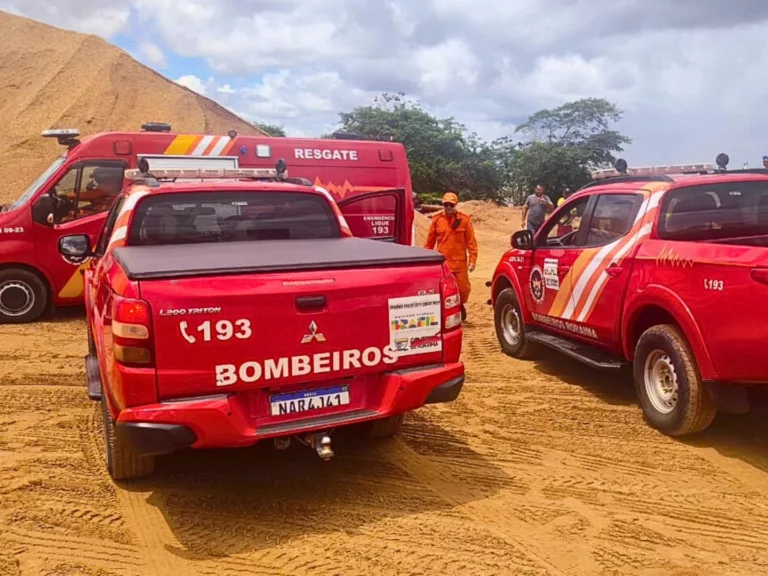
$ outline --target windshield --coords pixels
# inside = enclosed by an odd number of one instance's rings
[[[768,181],[747,181],[693,186],[670,191],[663,200],[659,226],[659,237],[663,239],[676,240],[719,240],[764,235],[768,235]]]
[[[12,210],[22,206],[33,196],[37,193],[40,188],[66,161],[66,157],[63,156],[58,158],[49,166],[47,170],[40,175],[21,196],[17,201],[10,205],[9,209]]]
[[[143,200],[137,208],[129,236],[129,245],[156,245],[243,241],[340,238],[341,234],[338,220],[325,197],[303,193],[271,192],[202,192],[196,193],[160,195]]]

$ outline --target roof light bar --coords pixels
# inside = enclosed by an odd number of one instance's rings
[[[248,168],[232,169],[225,168],[217,169],[204,169],[176,169],[150,170],[148,174],[137,169],[127,170],[124,176],[128,179],[140,179],[153,178],[158,180],[163,179],[236,179],[240,178],[255,179],[270,179],[277,178],[277,170],[273,169],[252,169]]]
[[[677,174],[711,172],[718,170],[716,165],[709,163],[701,163],[699,164],[681,164],[635,167],[637,168],[627,168],[626,175],[633,176],[673,175]],[[596,170],[591,173],[593,179],[601,179],[617,177],[625,175],[612,168],[607,169]]]
[[[80,136],[80,131],[77,129],[50,129],[48,130],[44,130],[41,134],[42,137],[49,138],[76,138]]]

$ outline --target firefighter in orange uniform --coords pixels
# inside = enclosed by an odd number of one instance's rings
[[[467,318],[465,304],[468,300],[471,290],[469,273],[475,271],[478,250],[473,227],[469,215],[459,212],[456,208],[458,201],[457,195],[452,192],[447,192],[442,199],[444,210],[433,217],[426,242],[425,247],[431,250],[437,245],[437,250],[445,256],[447,265],[456,278],[459,287],[463,319]]]

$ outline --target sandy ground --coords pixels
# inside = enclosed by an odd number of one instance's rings
[[[71,311],[43,323],[21,327],[0,327],[0,576],[207,575],[211,576],[333,574],[463,574],[704,576],[764,574],[768,571],[768,450],[765,418],[720,416],[709,431],[692,440],[677,441],[658,434],[644,423],[629,382],[608,378],[551,353],[523,363],[502,355],[496,342],[484,284],[507,245],[518,214],[474,204],[468,208],[476,219],[481,250],[464,345],[469,384],[454,404],[426,408],[411,415],[398,438],[366,446],[339,438],[336,457],[326,464],[303,446],[280,453],[267,446],[238,450],[173,455],[160,460],[156,476],[130,486],[114,484],[105,473],[98,410],[86,397],[82,359],[86,352],[83,312]]]

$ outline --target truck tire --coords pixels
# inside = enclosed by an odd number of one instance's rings
[[[514,289],[508,288],[500,293],[496,301],[494,312],[495,329],[497,337],[504,353],[514,358],[523,359],[529,358],[533,352],[531,343],[527,342],[524,324],[518,300]]]
[[[405,413],[373,421],[368,424],[367,437],[371,439],[374,439],[390,437],[394,435],[400,430],[405,418]]]
[[[48,301],[48,291],[45,283],[36,273],[21,268],[0,269],[0,324],[16,324],[32,322],[37,320],[42,316],[46,309]]]
[[[137,454],[128,446],[117,437],[115,427],[115,422],[111,415],[107,405],[106,391],[102,389],[101,405],[102,409],[107,471],[114,480],[125,480],[141,478],[150,475],[154,471],[155,461],[155,456],[142,456]]]
[[[717,412],[716,402],[704,385],[698,372],[694,356],[687,341],[677,327],[670,325],[657,325],[644,332],[636,345],[633,366],[635,388],[642,409],[646,418],[652,426],[670,436],[682,436],[703,431],[711,424]]]

